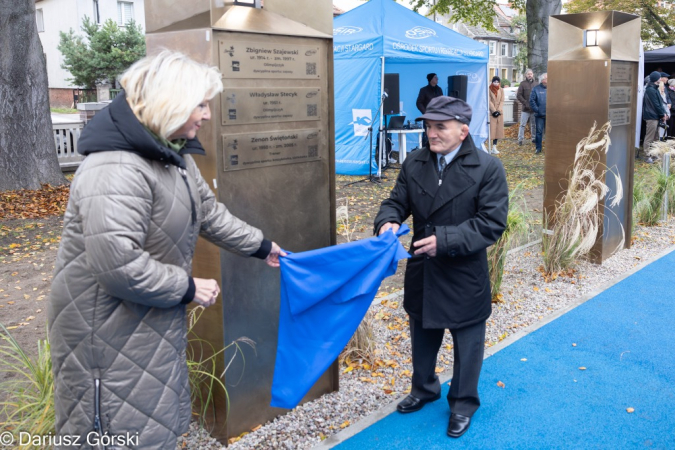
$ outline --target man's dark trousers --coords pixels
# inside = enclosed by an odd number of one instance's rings
[[[536,123],[536,133],[535,144],[537,152],[542,150],[542,145],[543,135],[545,131],[546,117],[535,117]]]
[[[480,405],[477,387],[484,357],[485,321],[459,329],[450,330],[453,340],[453,351],[454,357],[452,382],[447,399],[452,413],[456,413],[469,417],[473,415]],[[440,383],[435,371],[438,352],[442,343],[445,329],[426,329],[422,327],[422,322],[410,317],[413,371],[411,395],[423,400],[431,399],[439,394],[441,389]]]

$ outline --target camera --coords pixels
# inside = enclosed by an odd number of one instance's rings
[[[502,114],[498,111],[494,111],[492,114],[493,117],[498,117]]]
[[[658,123],[658,127],[663,128],[667,128],[667,125],[665,121],[659,121]]]

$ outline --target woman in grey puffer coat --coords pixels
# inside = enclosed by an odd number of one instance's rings
[[[282,252],[276,244],[263,238],[262,232],[232,215],[223,204],[218,203],[190,154],[205,154],[195,135],[204,120],[210,120],[209,100],[222,91],[221,77],[217,70],[197,63],[178,53],[164,52],[156,57],[143,59],[130,68],[121,79],[125,91],[87,125],[79,141],[79,151],[87,156],[73,179],[56,266],[49,307],[49,330],[55,385],[57,448],[95,448],[100,436],[106,435],[107,449],[174,449],[177,436],[187,431],[192,412],[186,362],[186,305],[192,301],[205,306],[214,304],[220,290],[215,280],[194,279],[191,275],[192,258],[199,234],[219,246],[242,255],[259,257],[275,268]]]

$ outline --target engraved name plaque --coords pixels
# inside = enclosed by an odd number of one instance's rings
[[[320,138],[322,133],[322,129],[309,129],[305,130],[298,130],[276,131],[248,134],[223,135],[224,171],[236,170],[318,160],[321,160],[319,148],[321,144]]]
[[[631,103],[631,93],[632,87],[626,87],[620,86],[622,87],[610,87],[610,92],[609,103],[610,105],[617,104],[622,104]]]
[[[617,62],[613,62],[611,67],[610,82],[632,82],[632,69],[630,64],[622,64]]]
[[[630,108],[613,108],[609,110],[609,118],[612,126],[617,126],[626,125],[630,123]]]
[[[222,110],[222,125],[296,121],[321,120],[321,88],[226,88],[221,96]]]
[[[220,68],[221,72],[226,78],[245,79],[322,79],[322,57],[319,46],[279,44],[274,43],[249,41],[245,42],[219,40]]]

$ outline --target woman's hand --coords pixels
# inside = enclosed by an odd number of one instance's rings
[[[287,256],[287,253],[283,252],[279,246],[274,242],[272,242],[272,248],[269,254],[264,261],[271,267],[275,267],[276,268],[280,266],[279,261],[279,256]]]
[[[216,299],[220,292],[220,289],[216,280],[208,279],[194,278],[195,285],[196,289],[193,301],[202,306],[207,307],[216,303]]]

